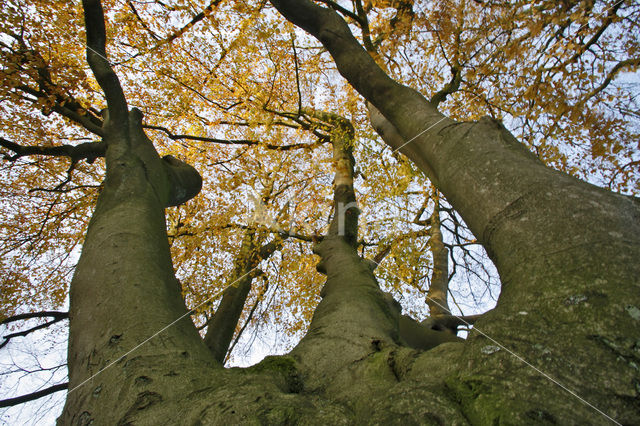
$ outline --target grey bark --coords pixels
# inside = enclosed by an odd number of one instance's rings
[[[401,150],[427,172],[489,251],[500,273],[504,288],[497,308],[477,321],[475,331],[465,343],[451,342],[423,351],[408,347],[399,334],[399,310],[380,290],[366,261],[357,256],[350,241],[331,232],[317,247],[328,277],[308,334],[289,356],[269,357],[256,366],[245,370],[219,368],[188,318],[171,265],[163,215],[171,191],[165,170],[138,126],[139,119],[128,110],[105,63],[89,54],[89,62],[107,96],[111,118],[105,125],[107,175],[71,287],[69,362],[70,390],[60,424],[344,424],[367,423],[390,424],[592,424],[606,419],[594,406],[621,423],[639,424],[637,362],[640,259],[640,204],[636,199],[613,194],[544,167],[498,123],[488,119],[460,124],[444,117],[420,94],[390,80],[361,48],[339,16],[304,0],[271,1],[288,18],[319,38],[333,55],[340,71],[406,140],[421,135]],[[100,52],[104,52],[104,24],[100,35],[98,1],[84,0],[88,33]],[[593,405],[586,404],[540,374],[541,370]],[[519,354],[539,371],[526,366],[508,351]]]
[[[449,252],[444,243],[441,229],[439,200],[439,196],[435,194],[435,202],[433,212],[429,221],[430,225],[429,231],[430,235],[429,244],[433,261],[433,267],[429,289],[426,298],[426,302],[429,307],[429,317],[420,323],[422,325],[431,329],[443,331],[456,335],[458,323],[454,323],[446,320],[452,317],[448,303],[449,281]]]
[[[107,98],[108,112],[103,127],[106,150],[106,179],[88,229],[83,250],[72,281],[70,293],[69,380],[69,391],[63,414],[58,421],[63,424],[88,424],[93,421],[108,423],[114,419],[126,423],[139,405],[147,406],[166,399],[183,398],[193,380],[184,373],[199,371],[194,377],[203,377],[212,364],[209,354],[187,315],[179,285],[174,275],[165,228],[164,208],[187,194],[198,193],[192,183],[200,178],[191,178],[187,187],[175,187],[186,181],[175,179],[167,170],[176,165],[162,161],[142,129],[142,114],[136,110],[129,112],[117,78],[106,59],[104,47],[105,39],[102,9],[99,1],[84,0],[89,63]],[[178,318],[183,318],[159,336],[128,355],[129,351]],[[167,392],[140,391],[144,385],[153,382]],[[195,170],[180,163],[180,167],[196,174]]]
[[[500,274],[503,288],[498,307],[478,322],[476,327],[522,356],[592,404],[622,422],[634,423],[639,420],[636,356],[630,354],[640,336],[636,319],[630,313],[640,307],[640,266],[635,259],[640,258],[640,210],[638,200],[606,191],[544,166],[498,122],[488,118],[475,122],[460,123],[445,117],[420,94],[391,80],[359,45],[342,19],[335,13],[304,0],[272,0],[273,5],[287,18],[319,39],[332,55],[340,72],[385,118],[407,144],[398,148],[426,172],[463,218],[488,251]],[[468,419],[482,423],[498,421],[519,423],[537,415],[563,423],[600,414],[591,407],[550,382],[503,349],[492,352],[493,342],[480,333],[473,333],[465,347],[466,363],[447,381]]]

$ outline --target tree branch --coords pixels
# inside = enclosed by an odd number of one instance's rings
[[[603,21],[601,26],[585,44],[581,45],[577,52],[572,56],[568,59],[563,62],[559,65],[555,67],[557,69],[566,67],[569,64],[574,62],[585,52],[593,45],[599,40],[602,35],[613,22],[616,16],[619,9],[624,3],[623,1],[618,1],[610,8],[607,15]]]
[[[214,0],[201,12],[194,16],[191,21],[190,21],[181,28],[161,42],[161,44],[171,43],[174,40],[179,37],[183,34],[189,29],[209,15],[213,10],[222,0]]]
[[[35,318],[39,318],[52,317],[59,320],[68,318],[68,312],[54,311],[40,311],[42,312],[27,313],[19,314],[3,319],[5,320],[0,321],[0,325],[2,325],[17,321]]]
[[[325,4],[329,7],[333,9],[347,17],[352,19],[362,25],[362,20],[360,16],[349,10],[341,6],[337,3],[331,0],[317,0],[320,2]]]
[[[128,108],[126,99],[118,78],[107,58],[106,47],[106,33],[103,8],[100,0],[82,0],[85,21],[87,50],[87,60],[95,77],[103,91],[106,98],[108,107],[110,120],[120,123],[128,123]]]
[[[294,58],[295,72],[296,80],[296,84],[298,99],[298,114],[302,114],[302,94],[300,86],[299,67],[298,57],[295,42],[295,33],[292,33],[291,37],[291,41]]]
[[[230,145],[238,145],[261,146],[270,149],[280,151],[286,151],[294,149],[309,149],[317,146],[320,142],[313,144],[295,143],[297,144],[280,145],[265,143],[256,140],[240,139],[230,140],[197,136],[178,134],[174,134],[168,129],[162,126],[148,125],[143,125],[143,128],[160,131],[164,133],[168,137],[173,140],[190,140],[204,142],[209,142]]]
[[[37,155],[59,157],[67,157],[71,159],[72,163],[85,159],[89,163],[93,163],[97,157],[104,157],[106,150],[106,145],[104,141],[96,142],[88,142],[77,145],[45,146],[24,146],[0,137],[0,146],[13,151],[15,155],[4,154],[5,159],[13,162],[18,159],[25,156]]]
[[[628,67],[636,67],[640,66],[640,57],[634,57],[636,58],[631,58],[618,62],[610,71],[605,78],[601,84],[586,95],[579,101],[579,105],[583,104],[596,95],[605,89],[613,80],[619,72]]]
[[[251,289],[255,271],[260,261],[265,260],[282,245],[282,240],[278,238],[270,244],[259,245],[260,236],[256,236],[256,228],[248,228],[244,236],[240,251],[236,257],[234,271],[229,279],[230,283],[224,291],[223,297],[215,313],[211,317],[204,341],[211,351],[215,359],[221,363],[224,362],[249,293]]]
[[[361,0],[355,0],[354,2],[358,15],[358,19],[356,20],[359,24],[361,28],[362,32],[363,43],[365,48],[368,52],[373,53],[377,50],[373,43],[371,39],[371,34],[367,12],[363,6]],[[376,42],[379,43],[379,40]]]
[[[92,111],[83,107],[71,96],[62,96],[59,89],[53,82],[41,79],[37,81],[40,91],[26,85],[18,85],[16,88],[39,99],[43,99],[47,101],[53,96],[56,102],[49,108],[57,113],[82,126],[87,130],[99,136],[103,136],[102,125],[102,121],[91,114]],[[51,111],[47,111],[45,106],[42,112],[45,115],[49,115]],[[47,70],[38,69],[39,74],[43,74]],[[31,102],[36,103],[37,100],[29,99]]]
[[[444,101],[449,94],[456,92],[459,88],[462,76],[461,67],[454,64],[451,68],[452,77],[451,79],[444,88],[440,90],[431,97],[430,103],[437,107],[440,103]]]
[[[0,349],[7,345],[12,338],[19,337],[23,337],[33,332],[47,327],[68,318],[68,312],[48,311],[41,312],[20,314],[4,319],[0,324],[4,325],[15,321],[24,320],[35,318],[43,318],[52,317],[53,319],[42,324],[35,326],[23,331],[13,333],[3,336],[3,341],[0,345]]]
[[[268,288],[268,283],[265,283],[265,287],[261,293],[256,300],[249,313],[245,322],[241,328],[236,335],[233,342],[230,346],[225,357],[224,363],[226,363],[242,335],[250,323],[257,308],[261,301],[264,294]]]
[[[34,400],[38,399],[56,392],[64,390],[68,388],[68,383],[63,383],[61,384],[55,385],[45,389],[28,394],[17,397],[0,400],[0,407],[8,407],[13,406]]]
[[[154,40],[158,41],[160,39],[159,38],[151,29],[142,18],[139,14],[137,10],[131,0],[127,0],[127,3],[132,12],[138,21],[142,26],[150,35]]]
[[[429,235],[429,228],[424,228],[419,230],[413,231],[408,232],[399,236],[395,238],[389,242],[380,246],[379,250],[373,258],[376,265],[383,261],[385,257],[389,254],[393,247],[395,245],[407,239],[424,237]],[[424,226],[428,225],[425,220],[425,224]]]
[[[282,15],[293,23],[317,38],[332,55],[341,74],[359,91],[369,100],[375,98],[384,99],[387,94],[389,86],[397,87],[397,83],[390,79],[375,62],[354,37],[344,20],[334,11],[317,5],[307,0],[271,0],[271,2]]]

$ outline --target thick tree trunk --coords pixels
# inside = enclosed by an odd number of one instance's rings
[[[126,146],[151,143],[146,138],[140,139],[134,130],[123,132],[128,141],[111,140],[107,153],[107,178],[89,227],[82,253],[71,287],[69,359],[69,393],[62,423],[87,424],[92,419],[114,419],[125,422],[139,407],[177,398],[182,398],[192,384],[192,377],[204,377],[213,364],[210,355],[191,322],[181,298],[181,289],[174,275],[165,228],[163,191],[167,194],[166,184],[159,184],[152,167],[153,160],[145,157],[154,153],[156,167],[162,162],[155,152],[141,151]],[[132,349],[178,319],[182,319],[129,354]],[[131,123],[133,128],[140,123]]]
[[[477,122],[459,123],[443,116],[420,94],[391,80],[358,44],[341,18],[335,13],[304,0],[272,0],[273,4],[289,19],[318,38],[331,53],[342,75],[384,116],[387,127],[393,127],[407,144],[395,146],[425,171],[461,215],[486,248],[498,269],[503,285],[498,307],[477,323],[477,330],[465,345],[465,363],[445,382],[468,419],[482,423],[502,421],[519,423],[539,419],[565,423],[600,415],[590,404],[621,422],[637,423],[640,419],[637,343],[640,337],[637,312],[640,306],[640,204],[637,199],[612,193],[545,167],[498,122],[485,118]],[[519,354],[532,366],[527,366],[509,351]],[[565,388],[553,383],[547,375],[552,377]]]

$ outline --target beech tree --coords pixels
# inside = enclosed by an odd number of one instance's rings
[[[177,25],[170,13],[190,10],[180,3],[151,2],[160,12],[146,16],[133,1],[124,19],[115,8],[104,10],[101,0],[83,0],[82,9],[63,14],[64,4],[11,5],[3,31],[3,94],[12,105],[3,110],[3,147],[10,165],[4,179],[57,198],[43,204],[47,219],[28,224],[29,250],[68,256],[81,241],[83,247],[69,287],[68,394],[59,424],[121,424],[322,423],[508,424],[637,423],[640,416],[639,345],[640,203],[636,197],[589,184],[580,177],[632,194],[637,192],[637,150],[629,99],[622,88],[611,101],[610,84],[624,70],[637,70],[637,6],[591,2],[538,2],[508,6],[498,2],[444,2],[431,10],[441,18],[437,32],[425,25],[425,6],[406,2],[353,2],[353,8],[332,1],[270,0],[274,8],[289,21],[290,37],[277,39],[274,24],[251,27],[267,4],[233,4],[225,13],[247,14],[240,34],[209,65],[195,44],[176,51],[170,46],[200,22],[223,28],[215,0],[162,37],[156,25]],[[286,355],[272,356],[249,368],[224,368],[224,360],[241,318],[253,315],[244,305],[261,294],[251,282],[270,273],[257,267],[278,252],[282,258],[297,255],[299,290],[322,284],[318,306],[310,296],[309,323],[300,342]],[[386,177],[405,193],[418,182],[427,196],[411,216],[425,229],[379,239],[370,248],[359,224],[367,211],[358,198],[355,149],[364,141],[362,122],[368,121],[405,169],[406,174]],[[443,209],[458,227],[458,214],[475,237],[458,245],[480,242],[497,268],[502,285],[498,306],[481,316],[453,315],[447,297],[453,246],[443,238]],[[382,259],[403,241],[410,246],[424,236],[430,253],[429,317],[422,322],[403,313],[393,294],[380,288],[384,277],[406,275],[386,267]],[[272,64],[290,69],[289,75],[230,67],[234,86],[208,85],[228,54],[246,60],[253,47],[243,37],[274,40],[270,53],[285,49],[292,54]],[[46,16],[72,24],[84,17],[86,59],[95,80],[84,75],[77,51],[51,52],[71,34],[61,32],[46,53],[39,30],[24,31],[25,21],[43,21]],[[278,212],[258,226],[238,223],[239,211],[221,208],[242,177],[250,175],[262,209]],[[307,65],[326,77],[328,91],[339,87],[350,94],[340,112],[304,104],[312,81],[299,77]],[[163,49],[176,54],[169,66],[162,55],[122,76],[109,50],[110,34],[120,31],[131,58]],[[223,195],[207,198],[198,192],[213,191],[207,162],[231,162],[219,146],[235,145],[244,165],[230,178],[216,181]],[[331,211],[329,226],[284,226],[291,206],[282,196],[288,191],[311,191],[303,222],[321,223]],[[214,230],[231,247],[232,259],[197,253],[204,241],[182,238]],[[422,41],[416,28],[435,33],[433,48],[443,59],[402,63]],[[351,88],[338,85],[330,64],[309,44],[297,44],[293,24],[319,41]],[[39,269],[41,277],[56,276],[44,298],[60,305],[66,294],[64,262],[55,270]],[[223,263],[222,302],[210,307],[205,267]],[[633,27],[624,42],[626,57],[620,60],[602,35],[616,23]],[[145,66],[157,68],[189,94],[164,90],[146,75]],[[71,163],[34,161],[42,176],[15,165],[18,159],[33,156],[64,157]],[[184,143],[183,151],[160,156],[150,134]],[[199,114],[207,102],[235,115],[233,122]],[[29,265],[17,265],[6,282],[19,289],[32,282],[23,276]],[[306,179],[299,173],[306,163],[320,163],[305,173],[331,174],[334,181]],[[385,171],[363,161],[364,175],[379,183]],[[290,240],[312,242],[318,263],[303,249],[294,252]],[[15,290],[2,302],[16,311],[24,297]],[[46,143],[24,145],[8,139],[37,135]],[[204,132],[203,127],[235,126],[222,137]],[[455,336],[459,326],[474,324],[466,341]],[[50,143],[53,133],[82,144]],[[524,51],[528,61],[522,73],[513,70]],[[480,40],[503,47],[498,53],[477,45]],[[173,133],[165,122],[177,127],[188,123],[189,133]],[[554,54],[567,39],[571,47],[561,59]],[[513,89],[513,98],[494,96],[503,86]],[[17,124],[8,126],[9,111],[20,112]],[[575,139],[574,151],[563,149],[562,139]],[[189,140],[217,144],[207,148],[189,146]],[[327,204],[320,188],[323,181],[333,199]],[[564,82],[572,91],[555,103]],[[75,233],[61,222],[77,217]],[[193,271],[177,280],[175,268]],[[600,71],[586,78],[589,62]],[[104,170],[89,166],[104,157]],[[83,128],[78,134],[65,129],[73,124]],[[314,142],[291,140],[303,133]],[[191,107],[189,95],[204,103]],[[54,113],[67,121],[42,118]],[[524,143],[506,129],[511,124]],[[375,195],[362,196],[375,206]],[[135,92],[141,81],[149,90]]]

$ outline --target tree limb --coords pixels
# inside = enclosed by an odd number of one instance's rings
[[[3,336],[3,340],[0,344],[0,349],[7,345],[12,338],[19,337],[23,337],[33,332],[50,326],[60,321],[68,318],[68,312],[48,311],[44,311],[42,312],[20,314],[7,318],[0,323],[2,325],[21,320],[36,318],[41,318],[52,317],[53,319],[44,323],[19,332],[12,333]]]
[[[127,3],[132,12],[138,21],[142,26],[150,35],[154,40],[158,41],[160,39],[159,38],[151,29],[142,18],[139,14],[137,10],[131,0],[127,0]]]
[[[245,322],[241,328],[236,335],[233,342],[230,346],[225,357],[225,363],[226,363],[242,335],[250,323],[256,310],[258,306],[261,301],[264,294],[268,288],[268,283],[269,282],[265,283],[265,287],[261,293],[256,300],[249,313]]]
[[[59,320],[68,318],[68,312],[54,311],[40,311],[42,312],[27,313],[19,314],[3,319],[5,320],[0,321],[0,325],[2,325],[21,320],[36,318],[41,318],[52,317]]]
[[[38,399],[56,392],[64,390],[68,388],[68,383],[63,383],[56,385],[28,394],[17,397],[0,400],[0,407],[8,407],[13,406],[34,400]]]
[[[191,21],[190,21],[177,31],[162,41],[162,44],[170,43],[174,40],[179,37],[183,34],[189,29],[209,15],[213,10],[222,0],[214,0],[201,12],[194,16]]]
[[[341,6],[337,3],[331,0],[317,0],[320,2],[325,4],[329,7],[339,12],[345,16],[350,18],[359,23],[360,24],[362,24],[362,20],[361,17],[345,8]]]
[[[439,199],[436,192],[434,208],[431,218],[430,237],[429,244],[431,249],[433,265],[433,270],[431,278],[431,283],[426,297],[426,301],[432,316],[441,316],[451,314],[448,304],[447,296],[449,289],[449,252],[444,243],[440,225],[440,216]],[[447,329],[455,334],[455,327]]]
[[[431,97],[430,103],[437,107],[441,102],[445,100],[448,95],[456,92],[459,88],[462,76],[461,67],[454,64],[451,68],[452,77],[451,79],[444,88],[440,90]]]
[[[316,37],[333,56],[339,71],[367,100],[378,99],[385,99],[391,87],[395,88],[399,85],[388,77],[354,37],[346,23],[335,11],[324,8],[305,0],[271,0],[271,2],[283,16],[304,30]]]
[[[570,64],[574,62],[585,52],[593,45],[599,40],[602,35],[613,22],[617,15],[617,10],[625,3],[622,1],[618,1],[610,8],[607,15],[603,21],[601,26],[585,44],[581,45],[577,52],[568,59],[563,62],[559,65],[553,68],[559,69],[563,68]]]
[[[372,53],[376,52],[376,47],[373,43],[371,39],[371,33],[367,13],[360,0],[355,0],[354,2],[358,15],[358,19],[356,20],[359,24],[361,28],[362,32],[363,43],[365,48],[368,52]]]
[[[69,96],[62,96],[56,89],[55,85],[50,81],[39,80],[37,82],[40,87],[40,91],[26,85],[18,85],[16,88],[39,99],[49,100],[53,94],[55,100],[55,104],[49,107],[55,112],[82,126],[87,130],[99,136],[103,136],[102,125],[102,121],[91,114],[92,111],[81,106],[76,100]],[[43,114],[48,115],[50,112],[43,110]],[[28,99],[32,102],[36,103],[36,100]]]
[[[616,63],[609,72],[606,77],[601,84],[586,95],[579,101],[579,105],[581,105],[588,101],[588,100],[602,91],[610,84],[619,72],[628,67],[636,67],[640,66],[640,57],[636,57],[634,58],[630,58]]]
[[[277,238],[274,242],[262,245],[258,244],[261,237],[256,235],[256,228],[248,228],[244,236],[240,251],[235,260],[235,266],[233,274],[229,278],[230,283],[224,291],[223,297],[215,313],[211,317],[204,341],[211,351],[215,359],[221,363],[224,362],[249,293],[251,289],[255,271],[260,261],[265,260],[282,245],[282,240]]]
[[[108,107],[110,120],[120,123],[128,123],[128,108],[126,99],[118,78],[107,58],[106,47],[106,33],[103,8],[100,0],[82,0],[84,12],[87,49],[86,48],[87,60],[94,75],[103,91],[106,98]]]
[[[240,145],[261,146],[265,148],[280,151],[286,151],[294,149],[308,149],[317,146],[320,142],[312,144],[299,143],[284,145],[280,145],[265,143],[255,140],[241,139],[229,140],[214,138],[181,134],[175,134],[168,129],[162,126],[148,125],[143,125],[143,128],[160,131],[164,133],[168,137],[173,140],[191,140],[195,141],[216,143],[228,145]]]
[[[5,160],[14,161],[25,156],[37,155],[59,157],[69,157],[73,163],[84,159],[89,163],[93,163],[97,157],[104,157],[106,150],[106,143],[102,141],[98,142],[88,142],[77,145],[45,146],[24,146],[0,137],[0,146],[13,151],[15,155],[4,154]]]

